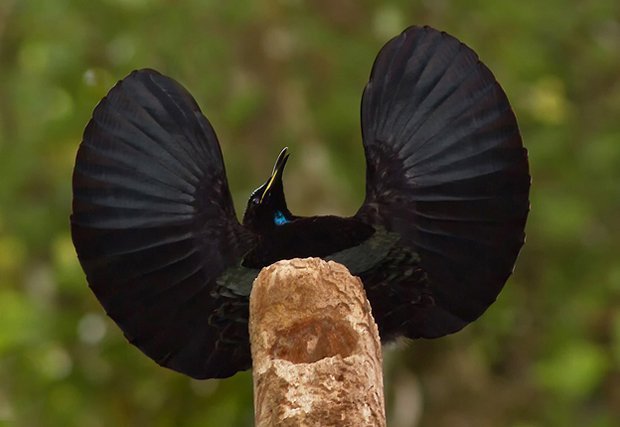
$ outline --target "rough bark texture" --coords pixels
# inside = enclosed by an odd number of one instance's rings
[[[352,276],[343,265],[315,258],[280,261],[262,270],[254,283],[250,300],[250,335],[253,364],[255,419],[256,427],[275,426],[385,426],[381,346],[376,325],[372,316],[370,307],[360,280]]]

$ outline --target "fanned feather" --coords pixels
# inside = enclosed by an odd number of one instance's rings
[[[428,275],[432,307],[426,307],[422,320],[413,312],[400,315],[419,318],[417,322],[407,322],[405,334],[411,338],[441,336],[458,330],[481,315],[495,299],[511,272],[524,239],[524,227],[529,207],[528,195],[530,181],[526,151],[523,147],[516,120],[505,94],[491,73],[473,51],[453,37],[428,27],[411,27],[385,45],[376,59],[362,100],[362,131],[367,164],[366,199],[356,216],[373,225],[401,235],[401,241],[421,256],[420,266]]]
[[[250,365],[248,345],[226,345],[221,334],[244,336],[247,326],[232,324],[226,332],[212,324],[211,317],[221,303],[216,292],[217,280],[227,269],[237,267],[244,253],[251,247],[252,235],[238,223],[232,203],[218,141],[212,128],[189,93],[176,82],[152,70],[140,70],[132,73],[116,85],[97,107],[86,129],[77,157],[73,180],[74,199],[71,220],[73,240],[90,285],[97,297],[131,342],[160,364],[197,378],[228,376]]]

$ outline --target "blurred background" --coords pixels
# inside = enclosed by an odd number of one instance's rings
[[[0,0],[0,426],[251,426],[253,419],[251,376],[246,372],[226,380],[195,381],[160,367],[127,343],[118,328],[107,318],[87,286],[72,245],[68,225],[71,200],[71,175],[76,150],[93,108],[115,82],[136,68],[153,67],[183,83],[193,94],[218,133],[238,214],[242,214],[248,194],[266,178],[280,149],[287,144],[292,154],[285,176],[289,207],[298,214],[353,214],[363,199],[364,162],[359,125],[359,100],[376,54],[385,42],[411,24],[427,24],[449,32],[473,48],[501,82],[514,106],[529,153],[533,182],[526,243],[514,273],[497,302],[476,322],[457,334],[437,340],[398,343],[385,350],[387,409],[389,426],[616,426],[620,424],[620,9],[618,0],[428,1],[292,0],[268,1],[141,0]]]

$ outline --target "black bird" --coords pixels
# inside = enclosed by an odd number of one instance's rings
[[[281,180],[289,152],[282,150],[269,179],[250,196],[242,224],[236,219],[217,136],[191,95],[179,83],[150,69],[135,71],[112,88],[95,109],[78,151],[73,179],[72,239],[91,288],[111,318],[120,326],[128,340],[159,364],[196,378],[226,377],[251,366],[247,329],[248,299],[252,282],[261,268],[281,259],[313,256],[338,261],[362,279],[384,342],[397,336],[435,338],[457,331],[477,318],[493,303],[511,272],[524,239],[530,181],[527,157],[515,118],[505,94],[489,70],[471,49],[451,36],[428,27],[410,27],[381,48],[363,93],[361,111],[362,136],[366,159],[366,199],[355,215],[347,218],[333,216],[299,217],[288,211]]]

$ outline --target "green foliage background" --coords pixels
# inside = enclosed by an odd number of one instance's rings
[[[515,272],[495,305],[477,322],[456,335],[437,340],[400,343],[385,350],[387,401],[390,426],[620,426],[620,35],[620,4],[617,0],[427,1],[282,0],[278,1],[150,0],[0,0],[0,425],[31,426],[244,426],[253,424],[251,378],[247,372],[227,380],[194,381],[159,367],[128,344],[89,291],[72,247],[68,226],[71,198],[70,182],[74,158],[83,128],[97,102],[115,82],[136,68],[153,67],[181,81],[194,95],[220,137],[238,213],[242,213],[246,197],[266,177],[281,146],[288,145],[293,153],[285,176],[289,203],[294,212],[353,214],[363,197],[364,161],[360,142],[359,100],[374,57],[383,43],[410,24],[428,24],[453,34],[475,49],[496,75],[512,101],[529,152],[533,180],[528,238]]]

